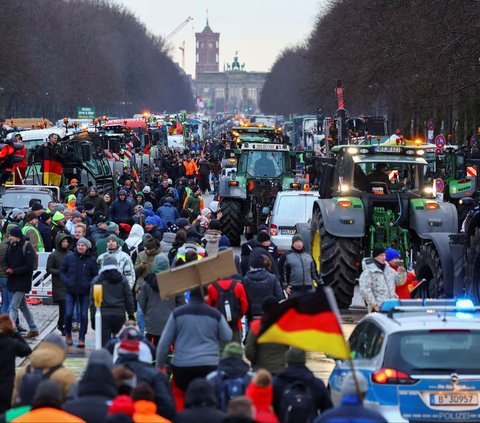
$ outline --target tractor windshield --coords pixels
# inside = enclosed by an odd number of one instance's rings
[[[246,173],[252,177],[275,177],[273,178],[281,177],[287,169],[286,156],[284,152],[276,151],[247,151],[241,155],[239,161],[239,173]]]

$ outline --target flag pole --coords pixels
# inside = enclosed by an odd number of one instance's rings
[[[332,288],[328,286],[323,287],[328,302],[331,308],[336,315],[339,323],[341,332],[343,337],[346,343],[345,336],[343,331],[342,322],[343,324],[341,317],[335,297]],[[348,361],[349,365],[351,369],[357,394],[360,399],[362,394],[360,388],[358,380],[356,376],[354,364],[350,355]]]

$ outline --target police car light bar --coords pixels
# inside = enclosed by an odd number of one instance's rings
[[[480,309],[480,308],[475,305],[471,299],[465,298],[460,298],[458,299],[416,299],[406,300],[394,299],[385,301],[380,308],[380,312],[389,314],[390,315],[394,312],[416,312],[430,310],[453,311],[474,312]]]

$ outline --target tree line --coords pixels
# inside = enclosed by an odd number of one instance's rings
[[[145,27],[130,11],[108,0],[3,0],[0,35],[0,118],[23,117],[41,117],[56,119],[66,116],[75,116],[77,106],[95,106],[98,115],[129,116],[147,109],[156,111],[190,109],[194,107],[193,95],[187,78],[169,56],[163,40],[150,34]]]
[[[321,10],[310,36],[304,45],[286,50],[278,57],[265,84],[260,103],[263,111],[270,114],[313,113],[320,106],[332,113],[336,110],[335,83],[339,78],[344,85],[346,107],[352,115],[383,115],[388,118],[391,130],[398,127],[410,135],[423,135],[427,120],[434,119],[437,131],[441,127],[459,143],[474,134],[480,122],[480,2],[475,0],[336,0],[329,3]]]

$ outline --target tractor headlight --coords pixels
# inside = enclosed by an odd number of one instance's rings
[[[343,193],[349,192],[350,190],[350,189],[349,185],[345,184],[340,184],[340,191]]]

